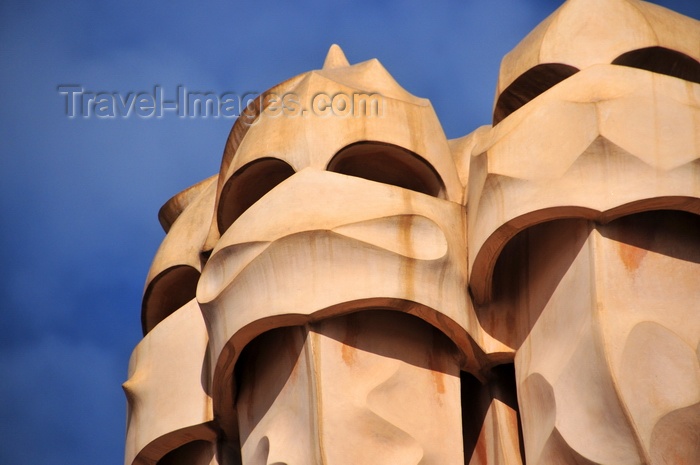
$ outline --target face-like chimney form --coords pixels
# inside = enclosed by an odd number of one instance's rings
[[[158,215],[167,234],[148,273],[142,307],[143,340],[135,347],[124,388],[129,402],[125,465],[389,465],[700,464],[700,22],[639,0],[568,0],[502,60],[492,123],[456,140],[448,140],[429,101],[411,95],[375,60],[351,65],[337,45],[332,46],[322,68],[291,78],[260,95],[239,117],[229,135],[219,173],[170,199]]]

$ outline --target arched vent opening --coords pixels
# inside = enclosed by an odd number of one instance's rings
[[[391,144],[371,141],[354,143],[342,149],[332,158],[327,167],[329,171],[392,185],[422,193],[435,197],[444,198],[445,194],[444,184],[436,170],[424,159],[410,150]]]
[[[700,62],[685,54],[677,51],[657,46],[634,50],[624,53],[615,59],[611,64],[637,68],[682,79],[691,82],[700,83]]]
[[[262,158],[250,162],[242,167],[227,181],[222,190],[217,215],[217,222],[220,233],[224,233],[238,217],[277,185],[294,174],[294,169],[284,161],[274,158]]]
[[[493,120],[494,126],[511,114],[530,101],[560,82],[580,71],[576,67],[559,63],[548,63],[534,66],[514,80],[499,96],[494,109]]]
[[[185,444],[169,452],[158,461],[156,465],[177,465],[181,464],[198,465],[209,465],[215,455],[215,446],[210,442],[202,440],[196,440]]]
[[[503,247],[498,256],[491,272],[492,278],[488,284],[491,288],[486,301],[477,305],[476,314],[481,326],[488,334],[510,347],[516,349],[520,347],[553,295],[562,279],[569,270],[589,237],[591,222],[584,218],[561,218],[542,222],[526,228],[514,235]]]
[[[163,271],[150,282],[144,294],[142,305],[142,326],[144,334],[150,331],[165,318],[195,298],[197,285],[200,275],[199,271],[189,265],[177,265]]]

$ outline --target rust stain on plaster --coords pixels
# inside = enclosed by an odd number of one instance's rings
[[[633,272],[637,270],[648,251],[646,249],[640,248],[621,242],[618,245],[618,253],[627,270]]]
[[[445,392],[444,375],[443,373],[439,371],[434,370],[432,371],[433,381],[434,383],[438,394],[444,394]]]
[[[354,365],[355,361],[356,350],[354,346],[357,344],[358,334],[358,330],[352,324],[348,324],[344,326],[346,330],[344,339],[341,350],[342,359],[347,366],[351,366]]]
[[[428,355],[428,361],[436,391],[439,395],[445,393],[445,382],[444,378],[447,368],[443,358],[440,356],[445,353],[444,348],[440,343],[439,339],[435,333],[436,329],[433,329],[432,348]],[[438,398],[439,403],[442,405],[442,399]]]

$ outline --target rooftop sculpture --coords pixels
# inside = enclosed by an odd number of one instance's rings
[[[377,60],[350,65],[338,46],[332,46],[322,68],[291,78],[261,95],[233,125],[218,174],[171,198],[158,216],[167,234],[148,274],[142,308],[143,339],[133,352],[125,388],[129,406],[125,465],[329,465],[700,464],[700,22],[638,0],[568,0],[502,60],[492,123],[456,140],[447,140],[430,102],[405,92]]]

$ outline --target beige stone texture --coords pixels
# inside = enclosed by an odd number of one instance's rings
[[[501,93],[520,76],[537,65],[559,63],[572,66],[580,70],[598,64],[608,64],[628,52],[653,47],[660,47],[680,52],[700,62],[700,31],[695,20],[649,2],[634,0],[568,0],[529,34],[510,52],[504,57],[499,75],[497,94]]]
[[[660,208],[681,209],[700,214],[700,137],[700,85],[639,69],[608,65],[597,65],[580,72],[544,93],[512,114],[491,130],[478,133],[469,170],[469,268],[471,289],[476,300],[482,302],[489,298],[489,277],[499,251],[518,231],[543,221],[569,217],[583,217],[605,221],[630,213]]]
[[[387,311],[370,310],[306,325],[269,331],[252,343],[251,354],[244,355],[241,391],[237,401],[244,464],[284,463],[384,463],[401,464],[418,463],[431,464],[462,463],[459,361],[454,344],[436,329],[414,317]]]
[[[142,325],[144,332],[148,332],[170,314],[195,297],[196,287],[203,266],[201,254],[206,240],[213,207],[216,184],[214,176],[174,197],[161,209],[160,218],[173,218],[171,224],[169,220],[163,224],[167,234],[156,254],[147,277],[142,306]]]
[[[338,46],[331,46],[322,69],[303,73],[279,84],[252,101],[230,131],[219,173],[168,200],[158,216],[167,234],[148,273],[141,312],[144,338],[134,351],[124,387],[129,404],[125,465],[638,465],[696,465],[700,457],[700,22],[639,0],[568,0],[503,59],[491,124],[460,138],[448,141],[430,102],[406,92],[376,60],[351,65]]]
[[[129,378],[123,385],[129,404],[125,463],[143,465],[169,462],[161,460],[168,453],[172,456],[191,456],[195,453],[212,458],[212,447],[205,444],[215,444],[217,435],[213,417],[211,397],[208,392],[208,367],[206,361],[208,336],[198,304],[194,299],[163,321],[141,341],[132,354],[129,366]],[[209,465],[210,461],[204,460],[196,464]],[[198,444],[187,447],[192,441]],[[176,448],[186,449],[174,452]]]
[[[527,463],[638,463],[673,464],[695,463],[700,458],[698,445],[700,393],[700,321],[697,317],[700,268],[700,217],[683,212],[654,211],[627,216],[604,225],[586,220],[570,219],[542,223],[519,234],[505,249],[497,267],[493,302],[479,311],[483,325],[516,348],[515,365]]]

